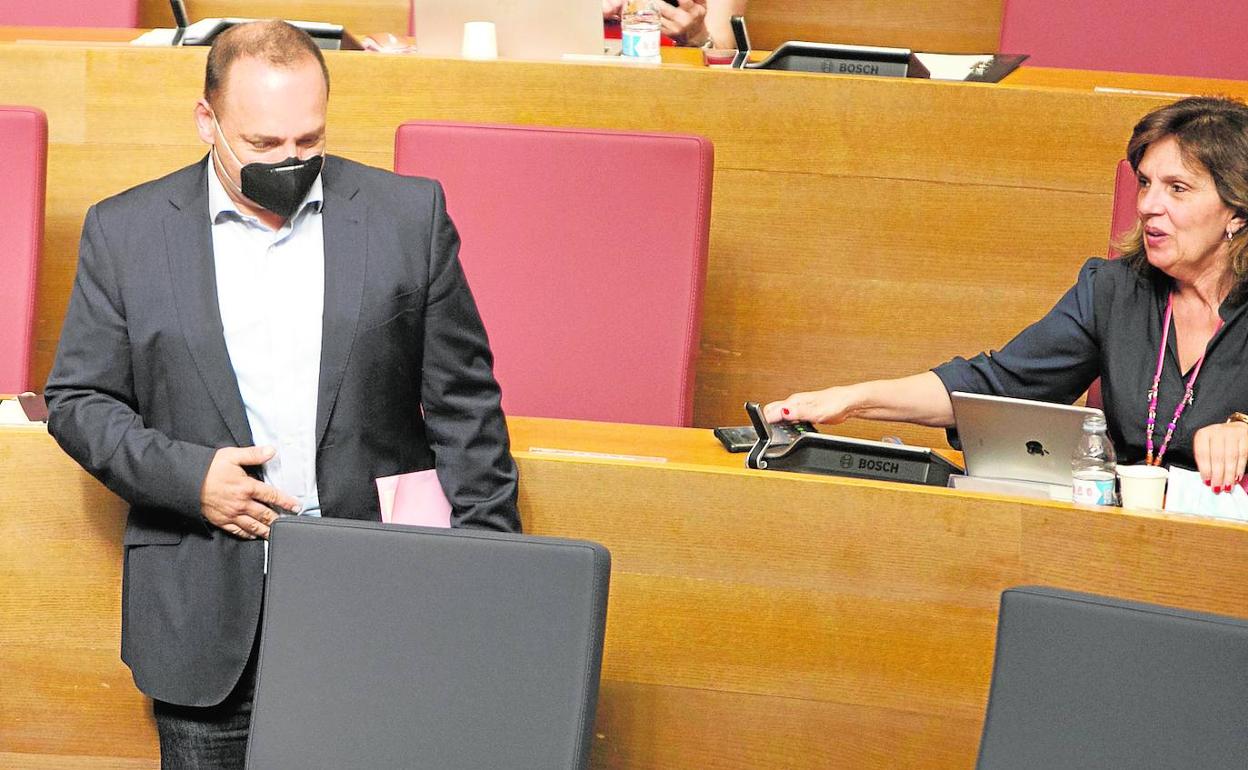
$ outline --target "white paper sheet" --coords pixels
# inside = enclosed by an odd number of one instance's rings
[[[1239,485],[1234,485],[1229,492],[1217,494],[1204,484],[1199,473],[1178,468],[1170,468],[1165,505],[1165,510],[1169,512],[1192,514],[1234,521],[1248,522],[1248,493]]]
[[[15,399],[6,399],[0,402],[0,425],[29,425],[33,424],[28,419],[19,402]]]

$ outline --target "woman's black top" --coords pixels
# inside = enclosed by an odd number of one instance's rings
[[[1077,282],[1045,317],[1025,329],[999,351],[983,353],[968,360],[959,357],[932,369],[948,390],[1007,396],[1072,404],[1099,375],[1108,430],[1122,464],[1141,463],[1145,457],[1148,393],[1153,380],[1162,333],[1161,325],[1172,280],[1156,269],[1144,276],[1121,260],[1090,259],[1081,269]],[[1196,469],[1191,440],[1198,428],[1225,421],[1232,411],[1248,412],[1248,303],[1238,298],[1225,300],[1219,310],[1223,325],[1210,341],[1194,389],[1194,399],[1181,416],[1162,463]],[[1171,326],[1160,382],[1154,444],[1159,449],[1190,372],[1180,372],[1175,331]],[[956,445],[956,434],[950,430],[950,441]]]

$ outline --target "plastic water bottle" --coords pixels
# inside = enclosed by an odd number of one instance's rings
[[[1116,453],[1107,433],[1107,426],[1104,416],[1097,414],[1084,417],[1081,438],[1072,457],[1073,501],[1077,504],[1106,505],[1117,505],[1117,496],[1115,487],[1116,475]]]
[[[636,61],[657,63],[661,62],[660,51],[661,16],[654,4],[663,0],[626,0],[621,11],[621,55]]]

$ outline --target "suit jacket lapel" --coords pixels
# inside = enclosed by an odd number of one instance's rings
[[[323,229],[325,274],[323,324],[316,425],[316,443],[319,448],[335,404],[352,347],[361,310],[367,258],[366,209],[357,198],[358,186],[351,184],[339,174],[340,167],[334,158],[327,158],[323,179],[324,186]]]
[[[164,230],[178,317],[199,375],[203,380],[221,417],[239,446],[250,446],[253,441],[240,392],[225,342],[217,295],[215,264],[208,210],[206,164],[201,162],[198,174],[187,174],[189,183],[169,200],[176,210],[164,220]]]

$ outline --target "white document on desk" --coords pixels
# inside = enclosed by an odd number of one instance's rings
[[[0,401],[0,425],[33,425],[37,424],[28,419],[18,400],[14,399],[5,399]]]
[[[143,33],[131,41],[131,45],[142,46],[160,46],[164,47],[171,46],[173,41],[176,30],[169,28],[156,28]]]
[[[991,53],[967,55],[961,54],[915,53],[915,57],[928,69],[932,80],[964,81],[977,70],[983,71],[992,64],[995,57]]]
[[[1204,482],[1199,473],[1179,468],[1170,467],[1164,508],[1167,512],[1191,514],[1233,521],[1248,522],[1248,494],[1241,485],[1233,485],[1230,491],[1216,494]]]

